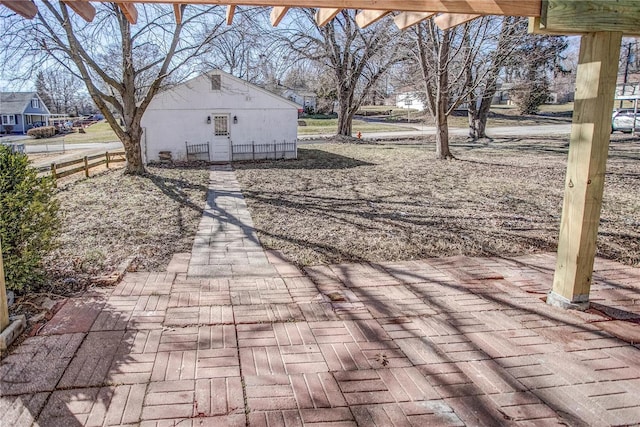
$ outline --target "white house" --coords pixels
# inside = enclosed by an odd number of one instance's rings
[[[146,163],[160,160],[170,155],[173,160],[199,159],[220,162],[246,159],[285,158],[295,158],[297,143],[297,116],[298,106],[292,102],[219,70],[215,70],[192,79],[157,95],[151,102],[142,119],[143,133],[143,154]]]
[[[317,95],[313,92],[307,90],[301,89],[294,89],[286,88],[282,93],[283,97],[287,98],[300,106],[304,110],[309,109],[313,112],[315,112],[317,107]]]
[[[425,109],[425,105],[422,99],[422,94],[415,92],[406,92],[398,93],[396,97],[396,106],[399,108],[412,109],[416,110],[421,111]]]

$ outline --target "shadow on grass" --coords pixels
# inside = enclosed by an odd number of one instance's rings
[[[234,167],[239,170],[262,169],[283,169],[287,170],[304,169],[329,169],[331,170],[355,168],[361,166],[370,166],[374,164],[322,150],[305,148],[298,148],[298,159],[294,160],[279,160],[251,161],[234,163]]]
[[[208,190],[207,185],[197,184],[184,179],[169,178],[155,174],[147,174],[145,177],[167,196],[181,205],[199,212],[203,212],[203,202],[195,203],[184,190],[187,189],[200,191],[204,194],[206,194]]]

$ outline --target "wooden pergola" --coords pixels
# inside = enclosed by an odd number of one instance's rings
[[[356,22],[363,28],[391,14],[399,29],[406,29],[432,16],[441,29],[451,28],[484,15],[523,16],[530,18],[529,29],[531,33],[558,35],[581,35],[581,42],[577,75],[574,111],[570,142],[556,269],[552,288],[547,299],[548,303],[567,308],[586,309],[588,305],[602,201],[619,57],[622,37],[640,35],[640,0],[297,0],[244,0],[237,2],[222,0],[189,0],[184,2],[168,0],[117,0],[117,4],[131,23],[136,24],[138,14],[134,3],[165,3],[173,6],[176,22],[181,23],[182,4],[223,5],[227,7],[227,24],[232,24],[235,9],[238,5],[271,7],[271,25],[278,26],[290,8],[316,8],[316,22],[321,26],[329,22],[343,9],[357,9]],[[37,14],[37,5],[29,0],[0,0],[1,4],[29,20]],[[96,13],[93,5],[88,0],[61,0],[86,21],[91,21]],[[6,298],[0,256],[0,331],[8,325]]]

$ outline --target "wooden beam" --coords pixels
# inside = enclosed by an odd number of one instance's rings
[[[138,14],[137,10],[132,2],[119,2],[115,4],[117,4],[124,14],[129,23],[133,24],[137,23]]]
[[[532,34],[549,35],[583,35],[588,33],[582,32],[566,32],[550,31],[545,29],[541,24],[539,17],[533,17],[529,19],[528,32]]]
[[[628,35],[640,34],[640,3],[636,0],[545,0],[542,6],[540,20],[541,28],[548,31],[562,33],[591,33],[601,31],[621,32]]]
[[[542,0],[379,0],[375,1],[367,0],[242,0],[241,4],[249,6],[281,6],[307,8],[352,9],[370,9],[400,11],[432,12],[491,15],[536,17],[541,15]],[[224,5],[228,4],[230,0],[189,0],[190,5],[211,4]],[[118,0],[119,3],[173,3],[177,0]],[[93,0],[92,1],[108,2],[111,0]],[[624,1],[636,1],[634,0],[620,0]]]
[[[87,22],[92,22],[96,14],[96,8],[87,1],[73,0],[64,0],[63,2],[77,14]]]
[[[181,5],[178,3],[174,4],[173,3],[174,14],[175,16],[176,24],[180,25],[182,22],[182,12]]]
[[[30,19],[34,18],[38,11],[37,7],[34,3],[30,1],[10,0],[4,0],[0,2],[0,3],[14,12],[21,16],[25,18]]]
[[[358,26],[363,29],[369,26],[378,21],[391,12],[388,10],[362,10],[356,15],[355,19]]]
[[[273,7],[270,14],[270,21],[273,27],[276,27],[281,21],[289,10],[289,7],[283,6],[279,6],[277,7]]]
[[[3,266],[2,252],[1,247],[1,241],[0,244],[0,332],[6,328],[9,324],[8,304],[6,291],[5,278]]]
[[[614,101],[622,33],[599,32],[582,36],[578,64],[573,119],[570,141],[563,208],[560,226],[557,261],[552,290],[546,299],[549,304],[570,308],[585,309],[588,305],[602,201],[606,164],[611,128],[611,117]]]
[[[226,21],[227,25],[231,25],[233,21],[234,16],[236,7],[235,5],[229,5],[227,6],[226,15]]]
[[[316,10],[315,15],[315,19],[316,23],[319,27],[323,27],[335,17],[342,9],[337,8],[333,9],[325,8],[321,8]]]
[[[434,23],[442,30],[446,30],[470,21],[477,18],[481,16],[477,14],[451,14],[447,13],[445,14],[440,14],[434,18]]]
[[[400,30],[404,30],[425,20],[436,14],[429,12],[402,12],[393,18],[396,25]]]

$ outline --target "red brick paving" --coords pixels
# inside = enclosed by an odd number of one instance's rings
[[[195,255],[179,254],[166,273],[128,273],[115,288],[88,292],[86,298],[71,299],[38,334],[15,347],[0,363],[0,425],[23,426],[133,425],[148,426],[357,426],[634,425],[640,423],[640,349],[637,343],[640,327],[640,270],[605,260],[596,260],[592,296],[599,310],[579,313],[547,306],[542,299],[549,288],[556,261],[551,253],[509,259],[456,257],[416,261],[308,267],[302,273],[276,253],[263,253],[257,244],[241,200],[232,188],[221,204],[230,219],[216,223],[213,207],[194,245]],[[220,278],[186,276],[187,271],[220,266],[241,271],[243,262],[261,274],[233,274]],[[206,233],[219,228],[226,232],[220,247]],[[228,176],[215,182],[224,187]]]
[[[627,425],[640,423],[640,353],[638,347],[616,337],[635,339],[640,325],[626,320],[612,320],[595,313],[572,313],[549,307],[541,300],[536,281],[550,275],[541,272],[534,262],[549,264],[550,255],[512,262],[476,259],[431,260],[378,266],[348,265],[314,268],[311,277],[295,276],[289,267],[285,278],[223,279],[191,279],[171,274],[136,274],[113,292],[92,293],[85,307],[79,298],[66,306],[80,309],[78,319],[71,317],[72,309],[62,310],[43,331],[15,348],[0,364],[2,424],[13,425],[182,425],[352,425],[555,425],[559,424]],[[593,289],[600,305],[616,308],[631,320],[640,315],[637,296],[640,280],[636,270],[607,261]]]

